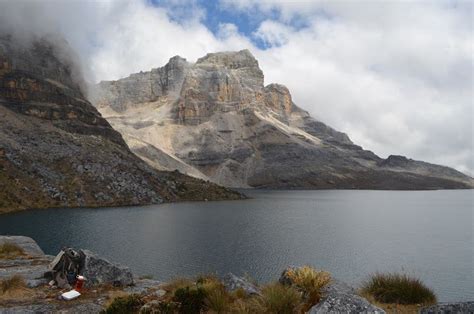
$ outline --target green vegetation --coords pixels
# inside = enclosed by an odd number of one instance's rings
[[[4,279],[0,281],[0,290],[2,294],[16,290],[25,289],[26,287],[26,283],[24,279],[24,278],[19,275],[15,275],[10,278]]]
[[[190,314],[195,313],[199,314],[204,308],[205,304],[206,292],[202,287],[198,286],[190,286],[183,288],[179,288],[175,291],[174,296],[172,300],[179,304],[180,313],[188,313]]]
[[[114,299],[110,305],[106,309],[102,311],[102,314],[120,314],[137,313],[144,304],[144,300],[140,296],[136,294],[131,295],[118,297]]]
[[[141,308],[141,313],[265,313],[279,313],[283,314],[298,313],[305,313],[322,299],[324,289],[331,281],[331,276],[328,272],[317,270],[309,266],[305,266],[297,268],[288,268],[282,276],[281,281],[259,286],[259,294],[248,294],[244,289],[240,288],[232,292],[227,291],[221,280],[213,275],[201,275],[194,279],[178,278],[159,288],[166,290],[166,295],[130,296],[118,296],[103,313],[138,313]],[[372,275],[364,284],[360,293],[372,303],[384,309],[389,313],[416,313],[422,306],[435,303],[436,299],[435,294],[419,280],[403,274],[393,273]],[[148,304],[142,308],[143,304]]]
[[[202,275],[193,280],[178,278],[170,282],[162,288],[168,293],[159,300],[159,308],[164,313],[172,312],[177,313],[290,313],[301,313],[318,302],[321,295],[321,289],[330,282],[330,273],[319,271],[307,266],[291,271],[288,275],[293,283],[285,285],[277,282],[261,286],[261,293],[257,295],[249,295],[241,288],[229,293],[221,282],[215,275]]]
[[[424,285],[419,279],[410,277],[406,274],[392,273],[380,274],[382,273],[376,273],[367,281],[363,285],[361,291],[363,295],[371,296],[375,301],[388,304],[390,303],[406,305],[415,304],[430,304],[436,302],[436,297],[433,291]]]
[[[8,259],[17,257],[25,254],[22,248],[17,245],[13,243],[6,242],[0,245],[0,259]]]

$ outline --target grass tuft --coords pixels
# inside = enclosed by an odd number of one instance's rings
[[[173,301],[179,304],[179,312],[182,313],[194,314],[198,314],[202,312],[205,306],[205,302],[206,294],[205,290],[199,286],[186,286],[188,287],[179,288],[174,292]]]
[[[361,291],[362,293],[373,297],[377,302],[386,303],[390,303],[407,305],[414,304],[431,304],[436,302],[436,297],[433,291],[424,285],[420,279],[410,277],[406,274],[392,273],[376,273],[367,281],[363,285]]]
[[[13,258],[20,256],[25,255],[24,250],[16,244],[8,242],[6,242],[0,245],[0,258],[4,259],[8,259]]]
[[[26,283],[24,279],[24,278],[19,275],[15,275],[11,277],[0,281],[0,291],[4,294],[15,290],[24,289],[26,288]]]
[[[145,303],[141,296],[136,294],[132,294],[132,295],[117,297],[111,302],[106,309],[101,312],[103,314],[120,314],[137,313],[144,304]]]
[[[324,271],[320,271],[316,270],[310,266],[302,266],[304,267],[293,268],[289,269],[286,274],[296,288],[303,293],[303,298],[308,305],[310,307],[320,301],[322,294],[322,288],[328,285],[331,281],[331,277],[330,273]]]
[[[270,313],[289,314],[299,312],[299,308],[301,304],[302,299],[301,293],[297,291],[294,287],[290,286],[286,286],[279,283],[273,283],[267,285],[263,287],[261,296],[260,296],[255,299],[259,309],[256,309],[256,312],[266,313]]]

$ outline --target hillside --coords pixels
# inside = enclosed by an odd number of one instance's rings
[[[84,97],[84,84],[67,42],[53,38],[44,38],[29,42],[22,42],[3,34],[0,38],[0,213],[29,208],[114,206],[147,204],[181,200],[228,199],[241,198],[239,194],[211,183],[189,177],[176,172],[157,171],[132,153],[121,136]]]

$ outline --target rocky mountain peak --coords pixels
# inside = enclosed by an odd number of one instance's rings
[[[223,52],[209,53],[205,56],[197,60],[196,64],[220,65],[232,69],[236,69],[248,67],[259,67],[258,62],[256,59],[248,49],[237,51],[231,51]]]
[[[265,94],[265,105],[271,108],[275,111],[281,115],[286,117],[290,114],[293,109],[293,104],[291,95],[287,87],[283,85],[273,83],[268,85],[264,88]]]
[[[264,85],[264,76],[258,62],[249,50],[209,53],[192,64],[179,57],[173,57],[166,66],[140,75],[133,79],[129,78],[99,86],[101,97],[100,102],[96,102],[104,116],[124,135],[133,152],[158,169],[174,169],[230,187],[315,188],[414,189],[461,188],[474,186],[472,179],[452,169],[393,156],[386,161],[352,142],[348,136],[315,119],[294,104],[289,89],[279,84]]]

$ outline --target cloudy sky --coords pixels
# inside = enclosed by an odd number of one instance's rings
[[[1,27],[37,33],[61,32],[81,57],[85,74],[90,81],[111,80],[164,65],[171,56],[180,55],[192,62],[211,51],[250,49],[257,58],[265,74],[265,84],[275,82],[285,84],[291,91],[295,102],[318,119],[348,134],[354,142],[385,157],[391,154],[402,154],[412,158],[451,166],[474,175],[473,128],[473,6],[470,1],[343,1],[208,0],[62,1],[26,1],[0,0],[0,13]]]

